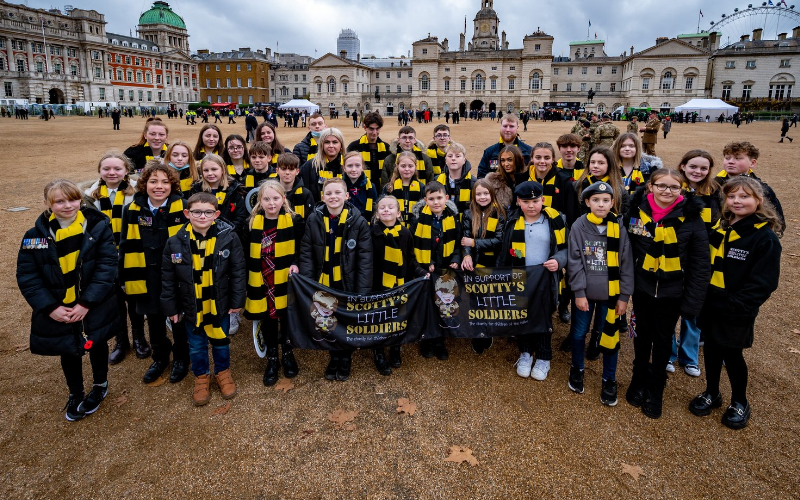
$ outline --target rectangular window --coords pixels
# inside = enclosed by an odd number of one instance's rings
[[[515,88],[515,79],[511,78],[509,78],[508,83],[508,89],[510,90],[514,90]]]
[[[380,79],[380,73],[378,72],[375,73],[375,78],[378,79]]]
[[[343,93],[347,93],[348,91],[348,83],[343,83]],[[297,93],[297,88],[295,88],[295,93]]]
[[[497,80],[493,78],[493,79],[490,80],[490,90],[496,90],[497,82]]]
[[[183,80],[183,86],[189,87],[188,86],[188,77],[184,77]],[[196,86],[196,80],[193,80],[193,86]]]
[[[133,90],[129,90],[129,101],[133,102],[134,100],[134,92]]]
[[[238,97],[237,95],[238,103],[238,104],[242,104],[243,102],[242,96],[240,94]]]
[[[573,69],[572,67],[568,67],[567,69],[567,73],[568,75],[572,75],[573,73]]]
[[[147,91],[147,101],[152,101],[152,91]]]
[[[237,78],[237,82],[236,86],[239,88],[241,88],[241,78]]]
[[[387,85],[386,88],[386,93],[390,93],[391,91],[391,86]]]
[[[40,73],[42,73],[44,70],[43,62],[39,61],[37,61],[36,64],[36,71]]]
[[[119,89],[118,93],[119,95],[119,101],[123,101],[124,99],[124,91],[123,89]]]
[[[540,51],[541,49],[541,44],[535,44],[535,51]]]
[[[228,71],[229,72],[231,67],[230,64],[226,64],[226,69],[225,67],[226,71]]]
[[[233,100],[231,95],[228,95],[227,98],[226,102],[232,102]]]
[[[397,85],[396,88],[397,93],[401,93],[402,92],[402,88],[401,85]]]
[[[322,86],[321,84],[317,84],[317,93],[321,93],[321,86]]]
[[[725,100],[730,100],[731,90],[732,86],[730,85],[723,85],[722,94],[722,99]],[[770,94],[771,92],[772,86],[770,86]]]
[[[601,73],[602,75],[602,68],[600,65],[596,70],[596,74],[600,75]]]
[[[250,95],[248,97],[248,104],[252,105],[254,101],[253,102],[253,97],[254,96]]]
[[[755,60],[751,60],[746,62],[746,69],[755,69],[756,67],[756,62]]]
[[[144,95],[144,91],[140,90],[138,92],[138,100],[141,101],[143,100]]]
[[[610,83],[610,90],[611,92],[615,92],[616,90],[616,84],[617,83],[614,82]]]
[[[557,91],[557,84],[552,84],[552,91],[555,92]]]
[[[157,95],[157,99],[158,101],[162,101],[162,97],[163,93],[162,92],[158,92]]]
[[[466,80],[464,79],[463,78],[460,82],[460,90],[466,90]]]
[[[742,99],[744,100],[748,100],[751,98],[752,86],[751,84],[747,84],[743,86],[743,90]]]
[[[601,85],[600,83],[596,83],[595,87],[595,91],[598,92],[601,90]]]
[[[237,63],[236,68],[237,73],[239,71],[241,71],[241,65]]]
[[[426,55],[428,51],[426,50],[428,49],[422,49],[422,54],[425,55]]]
[[[4,82],[4,93],[5,97],[12,97],[13,93],[12,83],[10,82]]]
[[[572,85],[571,83],[567,83],[566,87],[566,91],[569,92],[573,91],[572,90]]]
[[[397,78],[402,78],[402,72],[398,71],[397,74]]]
[[[412,78],[412,72],[410,69],[408,72],[408,78]],[[449,72],[449,68],[446,68],[445,72]]]
[[[162,75],[156,75],[156,84],[162,84]]]
[[[247,65],[247,71],[251,71],[252,70],[252,66],[249,62]],[[252,105],[252,102],[251,103]]]
[[[166,83],[167,85],[171,85],[172,82],[171,77],[172,76],[168,75],[166,77]]]
[[[559,73],[559,68],[553,68],[553,75],[558,75]]]
[[[642,78],[642,82],[641,89],[644,90],[649,90],[650,78]]]
[[[616,66],[613,66],[611,70],[611,74],[617,74],[618,69],[617,68]]]
[[[726,61],[725,66],[726,69],[734,69],[735,67],[735,61]]]
[[[581,82],[580,87],[581,92],[585,92],[586,90],[586,83],[582,83]]]
[[[102,100],[100,101],[105,100],[105,88],[101,88],[103,87],[99,88],[99,99]]]
[[[510,66],[509,69],[509,71],[515,71],[515,66]]]
[[[783,68],[791,67],[790,66],[790,59],[781,59],[780,63],[780,67]]]
[[[217,64],[215,66],[215,71],[220,71],[220,66],[221,65]]]
[[[586,75],[588,71],[588,68],[586,67],[582,67],[581,69],[581,73],[582,75]]]
[[[461,67],[461,71],[463,72],[466,72],[466,67]]]
[[[685,86],[685,90],[691,90],[693,87],[693,77],[686,77]]]
[[[231,86],[231,80],[230,78],[226,78],[226,88],[230,88]]]
[[[205,83],[205,87],[208,88],[210,88],[210,79],[206,79]]]
[[[54,73],[59,74],[63,73],[62,72],[62,67],[60,63],[55,63],[54,66]]]
[[[138,83],[142,83],[142,74],[139,72],[137,72],[136,75],[136,82]]]
[[[391,75],[391,73],[387,71],[386,74],[386,78],[389,79],[390,79]]]
[[[248,78],[247,81],[247,87],[250,88],[252,87],[252,78]]]

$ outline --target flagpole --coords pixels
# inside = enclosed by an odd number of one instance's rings
[[[699,11],[698,16],[697,30],[696,33],[700,33],[700,21],[701,15]]]

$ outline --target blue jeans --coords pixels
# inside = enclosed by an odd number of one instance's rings
[[[199,376],[209,374],[210,370],[208,352],[209,341],[207,336],[200,328],[196,328],[190,321],[185,321],[189,347],[189,353],[191,364],[191,370],[195,376]],[[212,345],[212,356],[214,363],[214,370],[215,374],[228,369],[230,366],[230,344],[225,345]],[[230,314],[223,314],[221,321],[221,327],[227,336],[229,331],[230,321]]]
[[[572,313],[571,331],[572,339],[572,366],[584,370],[585,346],[585,338],[590,329],[591,323],[594,316],[594,310],[597,306],[599,316],[605,319],[607,308],[606,304],[592,301],[588,301],[589,311],[582,311],[574,307]],[[602,379],[608,381],[615,381],[618,359],[618,350],[611,354],[603,352],[603,368]],[[603,323],[597,326],[602,332]]]
[[[681,317],[680,340],[678,343],[674,334],[672,337],[672,353],[669,361],[673,363],[677,360],[680,364],[685,365],[699,366],[699,352],[700,330],[697,325],[697,320],[695,317],[687,318]]]

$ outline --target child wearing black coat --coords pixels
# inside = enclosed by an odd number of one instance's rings
[[[70,393],[65,416],[68,421],[76,421],[96,411],[108,392],[108,340],[113,337],[120,327],[115,289],[117,252],[109,219],[93,208],[81,207],[82,194],[76,185],[66,180],[50,181],[44,190],[45,210],[36,221],[35,226],[26,232],[19,250],[16,275],[19,289],[33,310],[31,318],[30,351],[34,354],[59,356]],[[82,371],[82,356],[88,350],[93,373],[93,388],[85,398]]]
[[[705,302],[698,323],[706,338],[704,348],[707,389],[690,403],[689,408],[694,415],[705,416],[723,404],[719,384],[724,363],[731,387],[731,402],[722,418],[722,423],[731,429],[740,429],[746,426],[751,414],[751,408],[746,396],[748,370],[743,354],[744,349],[751,347],[754,339],[754,324],[760,308],[777,288],[779,284],[781,248],[776,231],[780,234],[781,222],[776,210],[768,203],[762,184],[757,180],[742,175],[728,181],[722,186],[723,205],[721,218],[710,237],[712,275]]]

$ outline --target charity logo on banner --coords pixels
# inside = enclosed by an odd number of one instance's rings
[[[557,287],[553,273],[539,265],[525,268],[477,268],[472,272],[449,270],[444,271],[431,281],[434,311],[444,336],[462,338],[509,336],[550,331],[552,327],[551,317],[556,305]]]
[[[438,335],[435,318],[431,316],[429,281],[425,278],[419,278],[393,289],[373,294],[356,294],[331,289],[298,274],[293,274],[289,281],[288,328],[289,338],[294,346],[303,349],[342,350],[361,348],[374,348],[416,342],[425,334],[426,338]]]

